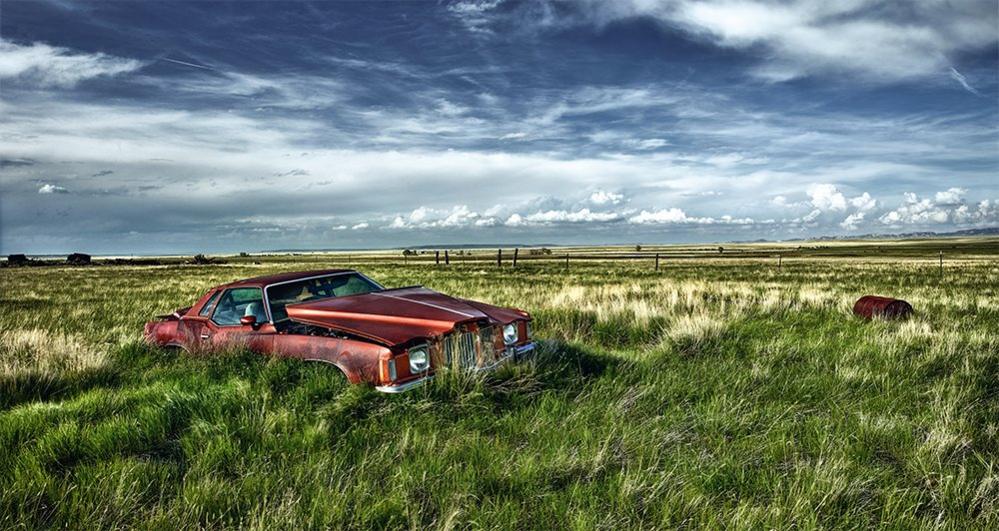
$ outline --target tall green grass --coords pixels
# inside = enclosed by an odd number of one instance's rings
[[[0,270],[0,528],[115,528],[557,528],[786,527],[995,528],[999,523],[999,266],[990,260],[953,260],[942,277],[930,261],[786,260],[781,271],[762,261],[672,262],[657,273],[645,263],[526,264],[515,270],[479,264],[440,266],[365,261],[355,254],[350,264],[388,285],[422,284],[455,295],[522,307],[533,313],[540,347],[535,359],[485,375],[446,374],[431,385],[395,397],[347,384],[330,366],[266,358],[238,351],[207,357],[146,347],[139,339],[143,320],[187,304],[211,285],[264,272],[342,265],[342,257],[317,256],[274,259],[259,265]],[[909,322],[861,321],[849,314],[853,300],[866,293],[904,296],[918,312]]]

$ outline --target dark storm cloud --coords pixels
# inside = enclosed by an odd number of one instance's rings
[[[13,168],[18,167],[33,166],[37,162],[30,159],[5,159],[0,159],[0,169],[5,168]]]

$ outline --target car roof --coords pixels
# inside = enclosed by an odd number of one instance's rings
[[[244,287],[263,287],[274,284],[284,282],[298,280],[306,278],[323,276],[344,273],[352,273],[357,271],[348,269],[327,269],[325,270],[316,270],[280,273],[239,280],[219,286],[221,288]]]

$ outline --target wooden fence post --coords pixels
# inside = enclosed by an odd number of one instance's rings
[[[660,267],[660,253],[656,253],[655,256],[655,271],[659,271]]]
[[[515,268],[517,267],[517,263],[519,251],[519,248],[515,248],[512,261],[512,267]]]
[[[940,251],[939,252],[939,271],[942,276],[943,273],[943,254],[942,250]]]
[[[565,265],[568,270],[569,264],[569,253],[566,253],[565,260]]]
[[[440,265],[440,252],[441,251],[437,250],[435,252],[435,263],[436,265]]]
[[[497,253],[497,266],[500,267],[502,266],[502,249],[500,248]]]
[[[450,263],[449,258],[449,254],[448,250],[446,250],[444,251],[445,261],[445,265],[449,265]]]
[[[778,268],[780,271],[782,264],[782,255],[780,254],[778,254]]]

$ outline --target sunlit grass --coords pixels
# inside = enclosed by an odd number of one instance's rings
[[[484,263],[433,264],[389,262],[387,257],[307,255],[203,266],[0,269],[0,527],[142,528],[552,528],[793,527],[990,528],[999,525],[999,267],[993,260],[953,258],[942,276],[931,259],[786,259],[780,271],[768,260],[708,260],[665,263],[658,273],[646,262],[524,263],[515,270]],[[139,342],[143,321],[189,303],[214,284],[268,272],[348,265],[390,286],[420,284],[455,295],[532,311],[540,347],[536,358],[486,375],[442,374],[435,383],[398,397],[346,382],[328,365],[265,358],[239,351],[199,355],[149,348]],[[901,296],[914,304],[917,314],[907,322],[861,321],[849,313],[855,298],[867,293]],[[918,250],[892,243],[899,256]]]

